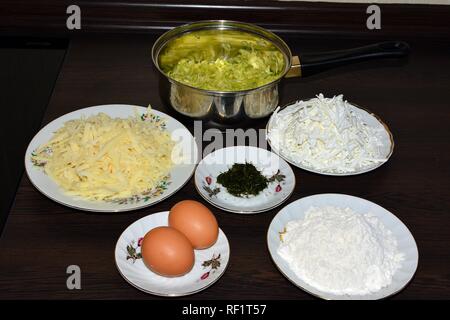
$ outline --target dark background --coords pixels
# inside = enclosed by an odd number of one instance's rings
[[[39,128],[64,57],[68,41],[64,40],[4,37],[1,42],[0,51],[0,84],[1,90],[0,105],[4,115],[0,121],[1,138],[4,142],[0,164],[1,183],[0,222],[0,230],[2,229],[20,178],[23,172],[23,153],[32,135]]]
[[[114,265],[113,252],[116,239],[128,224],[152,212],[167,210],[176,202],[187,197],[200,200],[191,182],[169,199],[153,207],[130,213],[105,215],[84,213],[55,204],[33,188],[23,171],[23,158],[27,144],[40,127],[59,116],[79,108],[106,103],[151,104],[157,109],[171,113],[159,95],[159,78],[150,60],[151,46],[158,35],[174,26],[194,20],[222,18],[256,23],[276,32],[286,40],[294,53],[322,51],[353,47],[381,40],[406,40],[413,46],[410,58],[404,61],[376,61],[342,68],[308,78],[285,80],[281,89],[282,103],[301,98],[307,99],[321,92],[327,96],[343,93],[348,99],[373,111],[383,118],[393,131],[396,147],[392,159],[376,171],[356,177],[324,177],[293,168],[299,184],[289,202],[311,194],[330,192],[347,193],[373,201],[392,211],[410,228],[418,243],[420,258],[418,271],[411,284],[394,298],[403,299],[450,298],[450,167],[448,90],[450,82],[450,6],[381,5],[382,30],[368,31],[365,26],[367,5],[260,1],[132,1],[7,1],[0,3],[0,62],[1,108],[3,115],[0,120],[3,149],[0,169],[2,178],[1,222],[6,222],[0,241],[0,298],[121,298],[134,299],[153,298],[129,286],[119,275]],[[218,284],[192,297],[196,299],[287,299],[312,299],[309,295],[294,287],[276,270],[266,250],[264,233],[277,210],[254,216],[240,216],[213,209],[220,224],[230,240],[232,255],[228,270]],[[82,12],[82,30],[69,32],[65,26],[66,6],[78,3]],[[83,290],[76,292],[67,291],[65,268],[70,264],[80,264]],[[257,122],[255,127],[263,127],[265,122]],[[189,129],[193,122],[183,120]]]

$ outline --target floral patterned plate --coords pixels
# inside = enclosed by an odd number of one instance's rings
[[[212,247],[201,250],[195,250],[195,263],[193,269],[188,273],[180,277],[171,278],[158,275],[146,267],[142,260],[140,252],[140,247],[142,239],[147,232],[155,227],[168,225],[168,216],[169,212],[165,211],[149,215],[138,220],[129,226],[118,239],[115,250],[115,259],[117,267],[120,273],[127,282],[138,289],[148,293],[160,296],[181,296],[193,294],[207,288],[217,281],[223,274],[228,264],[230,253],[230,249],[228,240],[222,230],[219,229],[219,236],[217,241]]]
[[[197,190],[202,197],[213,205],[223,210],[236,213],[245,214],[249,214],[262,212],[270,210],[278,206],[288,199],[292,193],[296,183],[294,174],[290,166],[282,158],[271,152],[261,148],[245,146],[236,146],[220,149],[215,151],[206,156],[199,164],[195,172],[195,185]],[[227,192],[227,189],[217,182],[217,176],[231,168],[234,163],[252,163],[268,180],[268,187],[255,196],[245,197],[236,197]]]
[[[114,104],[97,106],[81,109],[64,115],[52,121],[39,131],[29,144],[25,156],[25,166],[28,177],[34,186],[42,193],[51,199],[64,205],[81,210],[97,212],[115,212],[135,210],[152,205],[168,197],[176,192],[189,180],[193,173],[198,159],[197,145],[192,134],[179,122],[166,114],[152,109],[151,114],[147,114],[147,108],[138,106]],[[68,195],[49,177],[45,173],[42,167],[33,160],[33,152],[41,145],[48,141],[56,130],[63,126],[66,121],[103,113],[115,118],[126,118],[140,115],[142,121],[156,122],[162,130],[168,130],[176,144],[174,148],[178,157],[183,160],[174,165],[169,175],[159,182],[157,187],[142,194],[134,195],[128,198],[117,201],[91,201]]]

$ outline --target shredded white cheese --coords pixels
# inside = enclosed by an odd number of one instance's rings
[[[120,118],[112,118],[106,114],[102,113],[90,117],[67,121],[61,128],[56,131],[48,143],[41,146],[34,152],[32,159],[35,164],[42,166],[47,174],[70,195],[75,195],[90,200],[108,200],[121,199],[142,194],[156,187],[163,178],[168,175],[172,165],[171,154],[174,144],[168,132],[161,127],[159,122],[146,121],[137,115],[128,119]]]
[[[376,292],[391,284],[395,272],[401,267],[401,263],[404,259],[404,254],[399,251],[396,238],[377,217],[369,213],[358,213],[349,208],[327,207],[310,207],[303,219],[290,221],[287,223],[278,252],[298,277],[310,285],[322,291],[340,295],[363,295]]]
[[[362,120],[361,116],[354,107],[344,100],[342,95],[331,98],[326,98],[321,94],[309,101],[299,101],[281,111],[277,109],[271,119],[269,126],[268,137],[273,147],[279,150],[284,156],[301,165],[318,171],[337,173],[349,173],[386,161],[386,157],[381,155],[383,144],[379,136],[384,130],[383,126],[375,127],[370,126]]]

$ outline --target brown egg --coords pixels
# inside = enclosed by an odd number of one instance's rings
[[[146,234],[142,242],[141,249],[142,258],[147,267],[151,269],[154,272],[163,276],[175,277],[183,275],[190,271],[195,263],[194,250],[191,243],[185,235],[179,231],[173,228],[164,226],[152,229]]]
[[[219,230],[217,220],[211,211],[201,203],[193,200],[185,200],[178,203],[171,208],[169,215],[169,225],[185,234],[195,249],[204,249],[213,245],[217,240]]]

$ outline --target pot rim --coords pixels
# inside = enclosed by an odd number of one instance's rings
[[[262,90],[277,84],[284,78],[291,68],[293,56],[289,47],[281,37],[266,29],[255,24],[231,20],[201,20],[195,22],[184,24],[171,29],[160,36],[154,43],[152,47],[152,60],[154,65],[163,76],[173,84],[192,89],[204,94],[215,96],[228,96],[245,95],[252,92]],[[282,53],[286,59],[286,64],[284,72],[276,79],[268,83],[261,86],[249,89],[233,91],[223,91],[202,89],[183,83],[172,78],[162,71],[159,65],[158,59],[162,48],[171,40],[181,35],[194,31],[204,30],[205,29],[216,29],[220,30],[231,29],[238,30],[255,34],[274,44]]]

